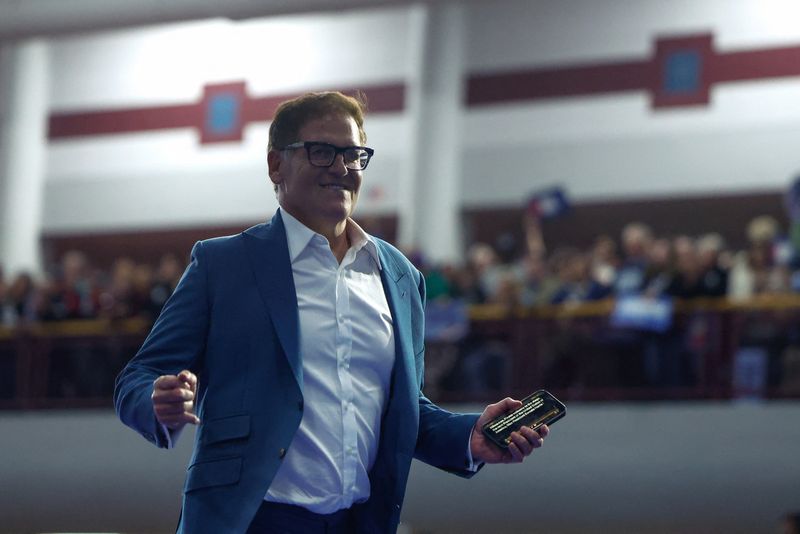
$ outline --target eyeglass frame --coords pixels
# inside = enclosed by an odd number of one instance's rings
[[[327,142],[315,141],[299,141],[285,146],[278,150],[293,150],[302,148],[306,148],[306,153],[307,159],[310,165],[321,168],[328,168],[332,166],[339,154],[343,154],[343,162],[346,168],[350,170],[362,171],[366,169],[374,153],[374,149],[364,146],[352,146],[340,147]],[[334,150],[334,154],[329,164],[325,165],[316,164],[312,162],[310,149],[315,146],[320,146],[320,145],[332,148]],[[365,151],[367,155],[367,159],[363,166],[356,168],[350,167],[344,159],[344,153],[349,150],[358,149]]]

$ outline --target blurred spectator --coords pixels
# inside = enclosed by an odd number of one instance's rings
[[[133,261],[127,258],[120,258],[113,263],[109,288],[103,294],[101,298],[103,315],[107,317],[117,319],[131,317],[133,314],[132,302],[134,289],[134,277],[135,265]]]
[[[608,287],[612,287],[617,276],[617,270],[620,264],[620,260],[618,254],[616,244],[610,236],[603,234],[596,238],[591,251],[591,257],[590,266],[592,279],[602,286]]]
[[[648,264],[645,274],[645,280],[644,293],[647,297],[652,298],[660,297],[669,294],[671,288],[677,275],[677,268],[673,245],[669,239],[665,238],[653,239],[653,241],[648,252]]]
[[[453,292],[450,281],[445,272],[450,268],[446,264],[439,268],[425,266],[421,271],[424,277],[426,286],[426,297],[429,302],[435,301],[442,298],[447,299],[451,297]]]
[[[675,257],[675,266],[676,270],[675,275],[668,289],[669,294],[678,298],[687,299],[702,296],[701,279],[702,271],[697,252],[695,241],[691,238],[687,236],[678,236],[673,241],[673,249]]]
[[[751,267],[749,255],[747,251],[739,251],[734,255],[731,269],[729,275],[728,294],[729,298],[736,300],[744,300],[748,299],[754,294],[755,288],[755,283],[753,270]]]
[[[589,256],[575,249],[566,249],[562,252],[563,256],[557,267],[560,286],[551,299],[551,304],[577,303],[602,299],[610,294],[610,287],[602,285],[591,276]]]
[[[160,308],[157,304],[152,301],[151,294],[151,290],[154,284],[154,275],[152,267],[146,264],[137,264],[133,270],[131,302],[131,316],[147,318],[153,320],[155,319]]]
[[[622,233],[622,241],[624,258],[618,270],[613,290],[617,294],[632,294],[641,292],[643,288],[648,264],[648,252],[652,242],[652,233],[649,227],[642,223],[634,222],[624,226]]]
[[[92,318],[97,317],[100,307],[100,288],[93,287],[89,275],[88,263],[84,254],[78,251],[69,251],[63,257],[60,265],[48,278],[44,286],[43,295],[39,303],[39,318],[46,321],[70,319]]]
[[[500,264],[499,259],[493,248],[489,245],[485,243],[475,243],[469,249],[467,253],[467,268],[472,270],[477,280],[480,290],[490,301],[498,291],[503,273],[506,269]]]
[[[457,298],[468,304],[482,304],[487,302],[487,296],[483,289],[478,275],[472,266],[466,266],[455,271],[451,286],[451,293],[454,298]]]
[[[495,290],[488,300],[488,303],[504,306],[507,310],[512,311],[521,304],[519,298],[521,292],[518,279],[510,270],[505,270],[498,273],[498,278],[496,282]]]
[[[35,321],[36,317],[36,291],[32,276],[28,273],[23,272],[18,275],[7,289],[5,299],[0,298],[0,302],[3,302],[3,323],[7,326],[13,326],[19,323],[29,323]]]
[[[520,294],[519,301],[521,305],[528,307],[538,306],[550,303],[554,294],[560,289],[560,284],[556,276],[551,274],[543,257],[533,254],[527,254],[516,266]]]
[[[709,233],[700,237],[697,241],[697,252],[700,274],[700,293],[707,297],[721,297],[726,295],[728,290],[728,272],[729,266],[724,264],[722,259],[725,247],[723,237],[716,233]]]
[[[747,235],[749,242],[748,258],[753,280],[753,287],[754,293],[774,293],[789,290],[789,281],[786,277],[784,272],[775,269],[775,250],[780,231],[778,222],[770,216],[759,216],[750,221],[747,227]]]
[[[157,317],[167,300],[174,290],[178,283],[182,275],[183,269],[182,265],[174,254],[165,254],[160,260],[156,273],[154,283],[150,292],[151,313],[153,318]]]

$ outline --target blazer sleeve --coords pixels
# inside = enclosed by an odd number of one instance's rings
[[[116,379],[114,394],[115,409],[122,422],[139,433],[149,441],[162,448],[170,448],[179,435],[175,432],[168,430],[157,421],[152,404],[153,382],[162,375],[179,373],[182,369],[190,369],[197,374],[205,348],[210,312],[208,293],[208,267],[202,242],[197,242],[192,250],[190,262],[175,290],[167,302],[139,351],[123,369]]]

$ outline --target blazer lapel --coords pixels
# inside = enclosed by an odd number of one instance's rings
[[[419,391],[411,371],[415,369],[414,354],[411,337],[412,328],[410,317],[410,276],[396,264],[394,259],[379,244],[378,248],[382,267],[381,276],[384,289],[391,312],[394,325],[396,356],[392,382],[392,397],[390,401],[395,401],[400,393],[402,399],[414,399],[415,403]]]
[[[255,278],[259,292],[269,315],[273,321],[278,338],[298,383],[302,390],[303,382],[302,364],[299,354],[299,319],[297,299],[285,231],[279,212],[277,212],[270,223],[256,226],[245,231],[245,247]]]

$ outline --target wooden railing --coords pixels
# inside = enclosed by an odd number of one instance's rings
[[[791,353],[795,345],[800,356],[800,295],[770,295],[744,301],[716,300],[695,300],[676,303],[673,326],[668,333],[660,334],[630,331],[611,326],[609,318],[614,306],[613,300],[573,305],[510,309],[502,306],[477,306],[469,308],[469,337],[457,343],[428,342],[425,393],[434,400],[445,402],[489,400],[508,395],[519,397],[544,386],[567,400],[628,400],[727,399],[743,395],[770,398],[800,398],[800,360]],[[133,319],[120,321],[90,320],[41,323],[15,328],[0,327],[0,409],[24,409],[110,406],[114,377],[143,342],[151,325],[147,320]],[[761,371],[767,375],[751,392],[734,383],[742,372],[737,354],[742,346],[754,346],[763,352]],[[687,376],[676,376],[675,369],[660,376],[647,371],[653,357],[668,368],[689,354]]]

